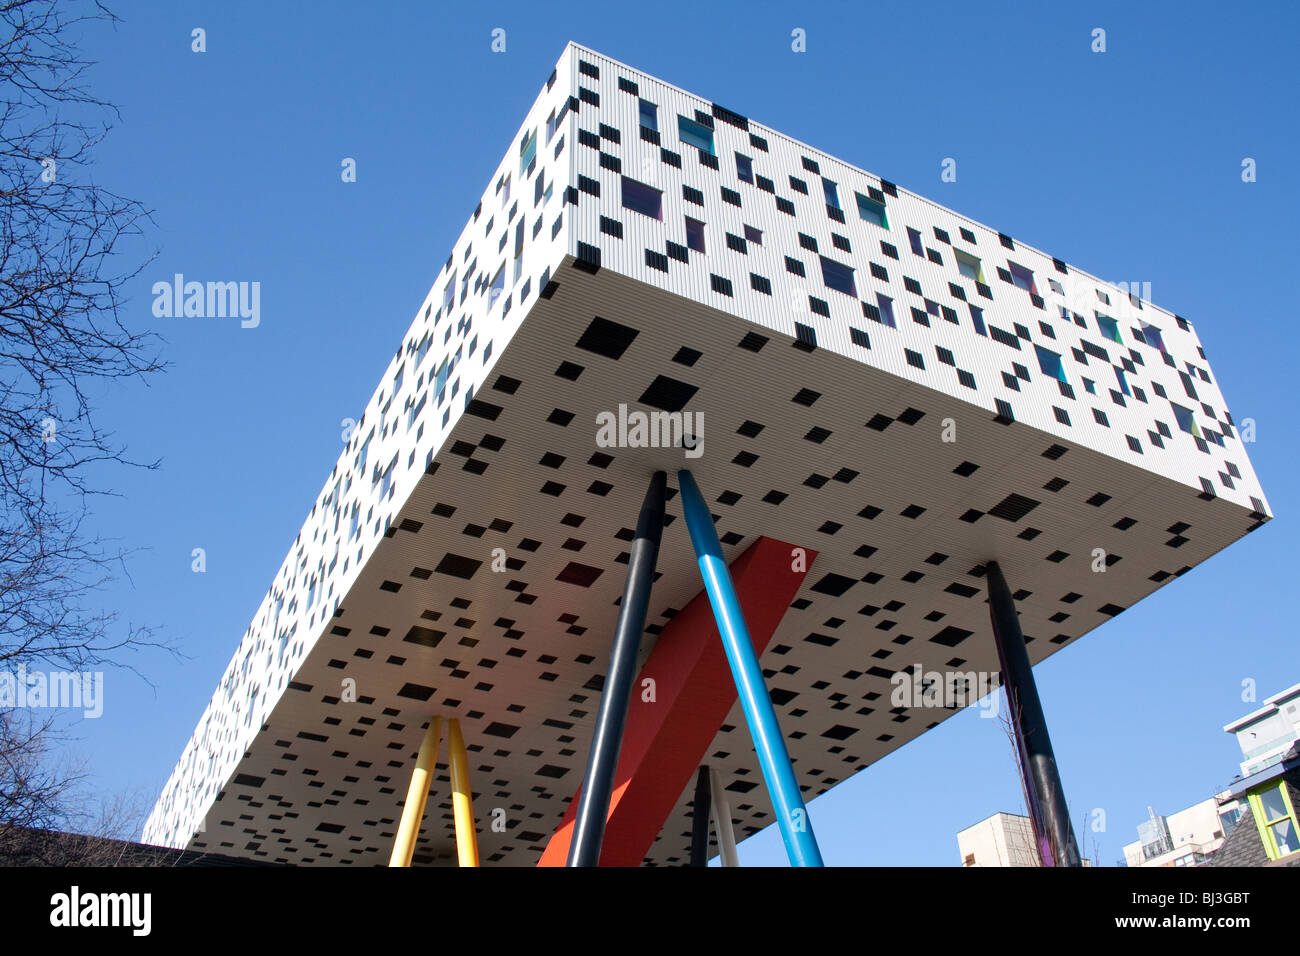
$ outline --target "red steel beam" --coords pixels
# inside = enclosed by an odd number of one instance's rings
[[[602,866],[640,866],[682,792],[690,782],[738,696],[707,595],[701,590],[662,631],[634,686],[609,809],[600,862]],[[729,568],[757,654],[762,654],[798,590],[818,552],[761,536]],[[578,802],[576,793],[561,823],[539,860],[538,866],[565,866]],[[654,701],[645,701],[646,678],[654,681]]]

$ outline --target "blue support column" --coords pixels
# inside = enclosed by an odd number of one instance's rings
[[[792,866],[822,866],[823,862],[759,664],[708,508],[689,470],[682,469],[678,474],[686,523],[759,761],[790,861]]]

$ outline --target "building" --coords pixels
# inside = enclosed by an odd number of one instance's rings
[[[1029,816],[998,812],[959,832],[958,837],[959,850],[963,867],[1036,867],[1041,865],[1036,849],[1032,825]]]
[[[1261,707],[1224,727],[1224,731],[1235,735],[1242,752],[1241,773],[1246,778],[1278,763],[1300,737],[1300,684],[1296,684],[1265,700]]]
[[[1231,788],[1227,797],[1241,803],[1245,809],[1218,851],[1211,856],[1207,866],[1300,866],[1300,789],[1300,743],[1293,746],[1278,760],[1242,780]]]
[[[537,97],[410,325],[251,622],[149,819],[145,839],[170,846],[297,864],[385,863],[396,844],[416,863],[454,862],[472,839],[487,863],[562,863],[598,820],[600,862],[673,864],[699,855],[704,794],[721,831],[780,826],[794,861],[818,859],[804,804],[950,716],[960,704],[919,693],[894,703],[914,672],[962,682],[996,673],[1018,701],[1021,765],[1042,854],[1070,863],[1074,839],[1030,668],[1270,519],[1268,507],[1191,321],[731,110],[571,43]],[[613,795],[602,817],[572,800],[584,780]],[[446,719],[453,772],[436,771],[436,745]],[[440,797],[415,836],[429,787]]]
[[[1221,816],[1221,806],[1219,798],[1209,798],[1168,816],[1157,815],[1153,808],[1148,808],[1149,819],[1138,825],[1139,840],[1124,846],[1125,864],[1130,867],[1178,867],[1202,865],[1224,843],[1225,824]]]

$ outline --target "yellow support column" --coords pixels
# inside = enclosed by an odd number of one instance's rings
[[[389,867],[410,867],[426,803],[431,777],[437,761],[437,754],[441,739],[441,717],[431,717],[429,728],[421,743],[390,860]]]
[[[458,720],[452,717],[449,721],[449,760],[456,839],[460,867],[478,867],[478,860],[474,817],[472,806],[472,791],[469,774],[467,755]]]

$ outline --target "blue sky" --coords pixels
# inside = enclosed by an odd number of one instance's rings
[[[1256,680],[1260,699],[1300,680],[1294,643],[1292,529],[1297,503],[1294,367],[1300,335],[1293,320],[1297,186],[1295,8],[1287,3],[1237,10],[1201,4],[664,3],[628,6],[582,4],[120,3],[121,25],[87,33],[94,88],[123,111],[99,158],[97,180],[155,209],[157,259],[131,288],[130,323],[163,334],[171,370],[149,383],[104,391],[99,414],[138,459],[162,459],[156,472],[118,470],[104,476],[120,496],[97,503],[95,529],[138,551],[102,601],[131,622],[154,624],[187,658],[142,653],[130,660],[155,686],[127,673],[109,674],[105,716],[73,725],[75,751],[89,757],[97,789],[157,791],[166,778],[340,449],[341,419],[357,416],[510,139],[568,40],[578,41],[894,181],[1103,278],[1151,282],[1153,301],[1193,320],[1236,420],[1255,418],[1258,440],[1249,451],[1278,519],[1036,668],[1058,758],[1085,853],[1113,865],[1150,805],[1169,813],[1205,798],[1235,775],[1239,752],[1221,726],[1246,711],[1241,681]],[[956,832],[993,812],[1023,807],[1010,747],[999,728],[966,711],[812,803],[810,811],[828,864],[956,865]],[[236,322],[154,319],[149,286],[173,275],[261,282],[261,327],[245,330]],[[741,845],[743,864],[784,864],[780,837],[771,829]],[[340,182],[342,158],[357,159],[357,183]],[[192,28],[207,30],[207,53],[190,52]],[[207,573],[190,572],[194,547],[207,549]],[[1242,158],[1257,160],[1258,182],[1241,182]],[[790,51],[792,29],[807,30],[807,53]],[[506,29],[507,52],[490,52],[490,32]],[[957,182],[940,182],[941,161],[957,160]],[[1106,29],[1107,52],[1090,52],[1093,28]],[[1087,826],[1094,808],[1106,812],[1104,833]]]

